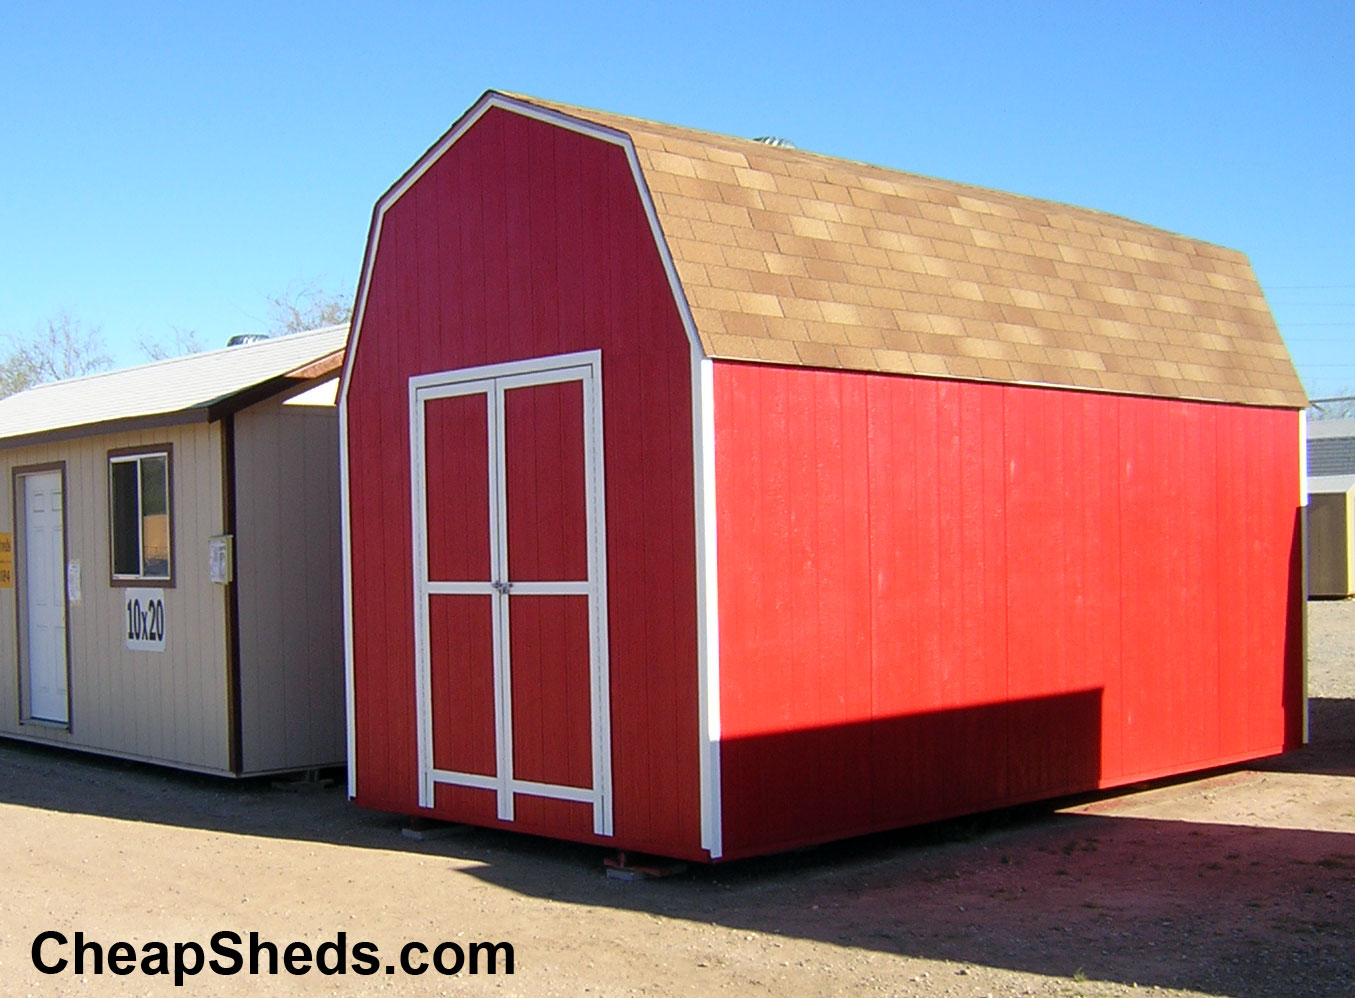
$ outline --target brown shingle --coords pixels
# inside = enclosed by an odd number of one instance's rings
[[[808,152],[517,97],[629,135],[703,345],[710,356],[832,368],[1043,384],[1295,408],[1307,399],[1252,270],[1244,255],[1099,212],[838,160]]]

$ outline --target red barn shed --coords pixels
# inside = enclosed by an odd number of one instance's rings
[[[1301,741],[1304,713],[1299,448],[1303,391],[1248,262],[1241,254],[1099,213],[747,141],[489,92],[379,200],[374,212],[342,389],[351,795],[364,806],[700,860],[736,857],[1278,753]]]

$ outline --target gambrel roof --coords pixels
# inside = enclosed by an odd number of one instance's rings
[[[508,105],[528,105],[623,133],[632,142],[703,349],[715,358],[1058,386],[1113,392],[1296,408],[1307,405],[1306,395],[1251,267],[1243,254],[1104,213],[759,143],[519,96],[490,94]]]

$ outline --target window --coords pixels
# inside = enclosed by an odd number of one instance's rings
[[[115,584],[121,581],[155,580],[172,583],[170,457],[170,448],[166,445],[161,448],[146,449],[133,452],[109,452],[111,576]]]

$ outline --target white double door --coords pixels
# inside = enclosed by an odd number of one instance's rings
[[[612,835],[600,363],[596,351],[424,376],[410,380],[415,586],[415,657],[419,713],[420,804],[431,808],[440,784],[466,815],[515,822],[530,805],[535,820],[585,821],[596,835]],[[554,809],[555,819],[543,819],[542,807]]]

